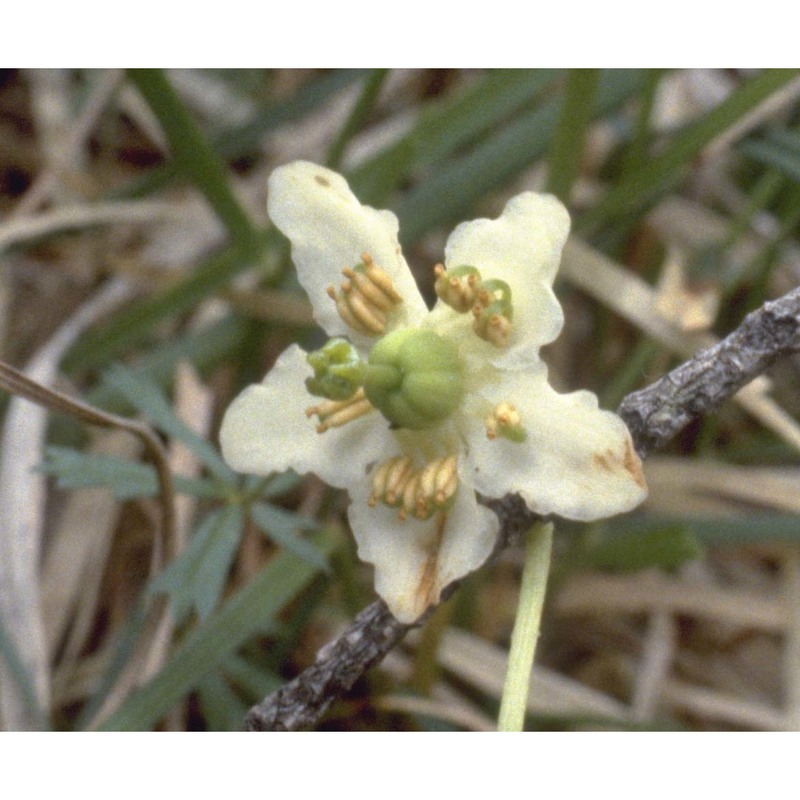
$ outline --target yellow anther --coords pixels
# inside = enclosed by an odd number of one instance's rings
[[[407,456],[398,456],[382,463],[376,471],[373,477],[373,490],[369,500],[369,505],[374,507],[380,501],[390,506],[397,506],[401,500],[403,492],[407,482],[414,473],[411,458]]]
[[[458,488],[457,459],[453,456],[435,459],[419,470],[414,470],[410,456],[398,456],[382,463],[375,472],[372,481],[372,491],[368,503],[373,507],[382,502],[391,507],[398,507],[398,517],[403,521],[410,515],[422,520],[428,519],[435,513],[446,509],[450,506]]]
[[[483,282],[477,294],[477,299],[472,309],[475,317],[473,329],[478,336],[497,347],[503,347],[507,345],[512,328],[513,308],[511,298],[511,290],[508,284],[502,280],[494,279]]]
[[[473,309],[475,317],[473,324],[473,329],[478,335],[481,338],[497,347],[504,347],[507,343],[511,332],[512,326],[511,321],[504,315],[497,313],[487,315],[483,307],[476,304]]]
[[[347,280],[342,283],[338,292],[334,286],[328,286],[327,294],[336,302],[337,310],[343,321],[351,328],[366,335],[380,335],[386,331],[387,314],[403,301],[396,291],[388,274],[375,264],[370,255],[366,253],[361,256],[362,262],[353,269],[348,267],[343,270],[343,274]]]
[[[373,407],[365,396],[363,388],[359,388],[357,392],[349,399],[341,401],[328,400],[316,406],[309,407],[305,412],[308,417],[317,415],[319,422],[316,429],[318,433],[323,433],[331,428],[339,427],[371,411]]]
[[[469,311],[477,301],[481,283],[478,271],[471,267],[462,267],[447,271],[442,263],[434,266],[435,282],[434,286],[437,296],[444,302],[459,313],[463,313]]]
[[[501,436],[517,443],[524,441],[527,434],[521,423],[521,418],[519,413],[513,405],[507,402],[502,402],[494,407],[492,414],[485,418],[486,431],[488,439],[494,439]]]

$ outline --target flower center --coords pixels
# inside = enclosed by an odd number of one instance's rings
[[[462,369],[455,346],[432,330],[402,329],[393,332],[380,339],[371,350],[365,374],[364,389],[367,399],[396,427],[418,430],[433,427],[447,418],[458,408],[464,393],[464,382]]]

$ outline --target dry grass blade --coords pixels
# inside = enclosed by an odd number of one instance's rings
[[[632,715],[634,719],[644,722],[655,718],[660,696],[661,686],[669,671],[676,645],[676,634],[674,621],[671,612],[665,609],[659,609],[651,615],[644,645],[643,657],[637,673],[632,705]]]
[[[702,584],[694,584],[682,578],[673,578],[654,572],[628,576],[618,576],[593,574],[567,581],[558,593],[554,606],[559,614],[632,613],[651,613],[662,608],[671,612],[715,619],[744,627],[753,627],[780,633],[785,629],[789,618],[789,609],[784,598],[767,596],[749,591],[712,587]]]
[[[540,666],[535,666],[531,676],[528,700],[528,712],[536,714],[574,716],[579,715],[595,715],[620,720],[627,719],[627,709],[614,699]],[[443,638],[439,653],[440,663],[445,669],[495,698],[499,698],[502,693],[508,653],[503,649],[471,634],[455,629],[449,629]]]
[[[51,409],[67,413],[78,419],[101,427],[122,429],[139,437],[155,466],[160,488],[160,497],[162,513],[162,528],[160,537],[156,537],[153,550],[153,571],[160,569],[175,556],[175,533],[174,486],[165,450],[158,436],[147,426],[141,423],[100,410],[36,383],[7,365],[0,364],[0,380],[4,388]],[[166,601],[162,596],[153,601],[143,627],[136,653],[131,658],[117,694],[117,699],[135,684],[136,677],[146,670],[154,651],[153,644],[158,635],[166,608]],[[107,699],[94,722],[98,722],[113,710],[113,697]]]
[[[786,638],[783,663],[785,694],[785,705],[789,728],[796,731],[800,730],[800,552],[797,547],[787,548],[783,561],[783,578],[784,590],[789,611],[789,617]]]
[[[193,368],[186,362],[177,365],[176,374],[175,399],[177,416],[199,435],[207,439],[210,432],[214,399],[212,394],[201,382]],[[135,675],[131,671],[131,676],[140,685],[156,674],[166,661],[173,641],[174,627],[172,617],[167,609],[163,615],[151,642],[148,656],[140,673]],[[198,500],[190,495],[182,495],[175,500],[175,535],[174,556],[178,555],[186,545],[193,516]],[[174,441],[170,447],[169,458],[170,470],[190,478],[199,476],[202,470],[202,463],[192,451],[180,442]],[[109,697],[107,708],[117,707],[133,682],[123,679],[118,686],[116,694]],[[185,727],[177,709],[166,721],[167,729],[176,730]]]
[[[39,586],[39,572],[44,504],[44,477],[34,471],[41,459],[47,420],[46,410],[30,406],[22,397],[41,403],[49,392],[40,384],[54,382],[60,360],[67,349],[89,325],[115,308],[127,297],[127,286],[121,282],[113,282],[62,326],[30,362],[24,374],[5,366],[0,373],[4,388],[22,396],[12,399],[7,412],[0,451],[0,508],[4,509],[0,522],[0,586],[0,609],[5,627],[29,676],[41,708],[46,711],[49,700],[48,653],[43,625]],[[24,730],[34,726],[34,720],[3,667],[0,674],[0,716],[6,729]]]
[[[122,70],[107,70],[102,76],[87,99],[67,136],[59,153],[59,162],[64,165],[71,163],[82,147],[120,83],[123,76]],[[34,182],[12,210],[8,218],[13,219],[24,217],[34,212],[52,193],[61,177],[57,169],[47,169],[38,175]]]
[[[721,499],[800,514],[800,496],[797,489],[800,472],[797,468],[742,467],[707,461],[693,461],[685,458],[653,457],[648,460],[648,476],[653,489],[647,503],[652,510],[670,513],[677,507],[684,508],[684,500],[690,501],[702,498]],[[738,510],[736,505],[728,503],[730,511]]]
[[[67,672],[74,668],[93,621],[105,566],[120,511],[120,504],[109,488],[93,487],[71,492],[46,551],[42,576],[44,618],[51,662],[55,657],[56,651],[60,649],[60,670]],[[141,450],[140,443],[125,432],[112,431],[100,434],[88,451],[127,459],[136,458]],[[54,686],[53,703],[58,706],[59,700]]]
[[[144,201],[121,201],[69,206],[46,211],[31,217],[7,220],[0,227],[0,252],[12,246],[60,231],[81,229],[97,225],[143,223],[178,217],[174,203],[146,200]]]
[[[748,701],[709,689],[692,686],[676,680],[666,680],[661,687],[663,700],[674,708],[705,718],[715,719],[730,725],[734,725],[761,730],[784,730],[791,729],[791,724],[780,710],[760,703]]]
[[[800,96],[800,78],[796,78],[770,95],[726,130],[710,142],[704,149],[702,155],[706,158],[716,157],[763,123],[775,118],[778,113],[792,107]]]
[[[674,353],[686,357],[691,357],[699,350],[716,344],[718,340],[710,334],[686,332],[671,320],[664,317],[660,310],[656,291],[644,281],[576,238],[571,236],[565,247],[562,260],[562,273],[568,280],[654,338]],[[736,401],[763,424],[772,430],[791,446],[800,451],[800,428],[765,391],[768,384],[758,379],[747,386],[735,396]]]
[[[486,732],[496,730],[493,722],[484,715],[478,712],[471,712],[463,708],[453,706],[448,700],[432,699],[403,695],[387,695],[379,699],[375,704],[376,708],[385,711],[425,716],[445,722],[466,730]]]

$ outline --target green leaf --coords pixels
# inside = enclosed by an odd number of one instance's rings
[[[231,563],[239,545],[243,528],[242,512],[239,507],[230,506],[224,509],[210,513],[198,526],[187,547],[150,585],[150,592],[169,594],[174,616],[179,625],[195,609],[201,621],[206,619],[216,606],[222,593]]]
[[[106,386],[122,395],[133,407],[145,415],[162,431],[184,443],[208,468],[216,478],[225,483],[233,484],[237,483],[237,475],[227,465],[214,447],[180,420],[158,386],[122,365],[114,365],[103,375],[103,381]]]
[[[318,529],[318,525],[315,521],[267,504],[256,504],[250,509],[253,520],[261,531],[271,540],[290,552],[326,573],[330,570],[325,554],[313,545],[309,540],[301,538],[297,535],[298,531],[312,531]]]
[[[634,531],[609,534],[601,541],[591,546],[579,556],[581,565],[617,571],[636,571],[653,567],[671,570],[688,561],[701,557],[704,551],[702,545],[685,527],[675,526],[645,531]]]
[[[264,494],[268,497],[278,497],[298,487],[303,482],[303,477],[292,470],[288,470],[285,472],[270,477],[264,488]]]
[[[115,456],[80,452],[71,448],[51,446],[45,449],[45,459],[39,467],[41,472],[56,477],[58,487],[66,490],[104,486],[110,488],[118,500],[127,500],[132,498],[157,496],[160,491],[155,470],[150,465],[126,460]],[[207,480],[174,476],[175,488],[180,493],[209,498],[217,497],[219,492],[215,484]]]
[[[117,711],[103,723],[104,730],[148,730],[179,701],[240,646],[275,623],[276,615],[309,584],[318,570],[292,554],[284,552],[275,557],[248,585],[228,599],[218,611],[196,627],[176,650],[160,672],[126,699]],[[324,544],[320,540],[319,545],[327,554],[333,543]]]
[[[170,384],[174,378],[176,365],[179,361],[188,360],[200,371],[206,370],[239,349],[244,341],[248,330],[248,325],[244,318],[229,316],[199,329],[157,344],[137,361],[132,371],[143,379],[163,387]],[[87,393],[87,401],[116,413],[131,414],[132,406],[121,398],[119,394],[107,386],[101,384]]]

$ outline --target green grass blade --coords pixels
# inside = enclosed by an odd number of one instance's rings
[[[289,98],[278,100],[257,111],[252,119],[230,130],[218,134],[211,139],[213,149],[220,157],[231,160],[247,155],[252,149],[257,148],[268,134],[284,125],[297,121],[315,109],[362,75],[364,71],[357,69],[344,69],[333,71],[312,79]],[[179,174],[176,161],[169,162],[154,168],[111,195],[111,199],[145,197],[169,185]]]
[[[623,176],[636,172],[647,159],[647,148],[651,138],[651,121],[659,84],[666,70],[660,69],[651,69],[647,71],[644,83],[638,99],[638,108],[631,140],[624,154],[621,172]]]
[[[384,203],[392,190],[413,173],[432,165],[437,165],[460,149],[472,144],[516,115],[532,108],[544,92],[553,86],[561,71],[557,70],[515,70],[501,69],[489,71],[464,89],[437,101],[431,101],[422,107],[418,121],[408,134],[347,175],[352,187],[362,201],[375,204]]]
[[[65,359],[65,367],[68,371],[97,368],[107,363],[148,338],[163,319],[186,312],[194,308],[203,300],[225,285],[238,273],[255,265],[259,260],[235,247],[230,247],[223,251],[212,255],[190,275],[171,288],[145,300],[118,314],[105,328],[91,333],[82,338]],[[263,248],[277,244],[278,240],[274,229],[261,234]]]
[[[770,138],[750,140],[742,144],[739,151],[758,162],[770,166],[778,170],[794,182],[800,182],[800,152],[795,152],[781,141]]]
[[[362,127],[370,115],[385,80],[389,73],[389,69],[373,69],[366,78],[362,90],[350,115],[329,148],[326,161],[327,165],[334,170],[338,168],[347,146],[352,138]]]
[[[569,204],[571,189],[579,171],[587,126],[591,120],[593,103],[600,73],[595,69],[576,69],[569,72],[564,90],[561,110],[549,152],[547,190],[560,198],[565,204]]]
[[[117,730],[138,731],[151,729],[175,704],[221,664],[227,656],[253,637],[262,633],[274,622],[279,611],[308,585],[317,573],[317,569],[292,554],[280,553],[245,587],[235,594],[213,615],[190,633],[158,674],[128,698],[102,725],[102,730]],[[331,545],[320,542],[319,546],[328,550]]]
[[[134,69],[127,73],[155,114],[168,140],[179,170],[199,188],[227,228],[231,239],[244,252],[253,254],[258,250],[259,239],[256,229],[248,216],[232,193],[226,168],[175,91],[162,70],[154,69]]]
[[[558,117],[559,101],[555,98],[526,113],[464,155],[444,164],[422,184],[404,196],[395,208],[401,222],[401,234],[405,244],[410,244],[435,227],[464,218],[487,192],[508,182],[543,155],[552,137]],[[642,72],[634,70],[613,70],[604,72],[598,88],[594,110],[594,117],[603,116],[615,108],[639,88],[642,80]]]
[[[138,359],[133,370],[136,374],[162,387],[173,382],[177,362],[184,360],[190,361],[199,372],[204,372],[217,364],[242,346],[248,330],[248,321],[241,317],[230,316],[161,343]],[[133,407],[122,400],[116,392],[101,384],[85,395],[88,401],[115,413],[130,414]]]
[[[676,181],[690,165],[693,158],[708,144],[772,94],[797,76],[798,71],[791,69],[776,69],[764,71],[742,85],[720,104],[674,137],[665,150],[645,163],[640,170],[625,177],[613,187],[601,202],[581,217],[576,224],[576,228],[585,234],[594,230],[621,215],[634,212],[651,203]]]
[[[219,672],[212,672],[205,676],[197,686],[197,695],[206,730],[220,732],[236,731],[241,729],[243,720],[249,707],[231,688],[224,676]]]

